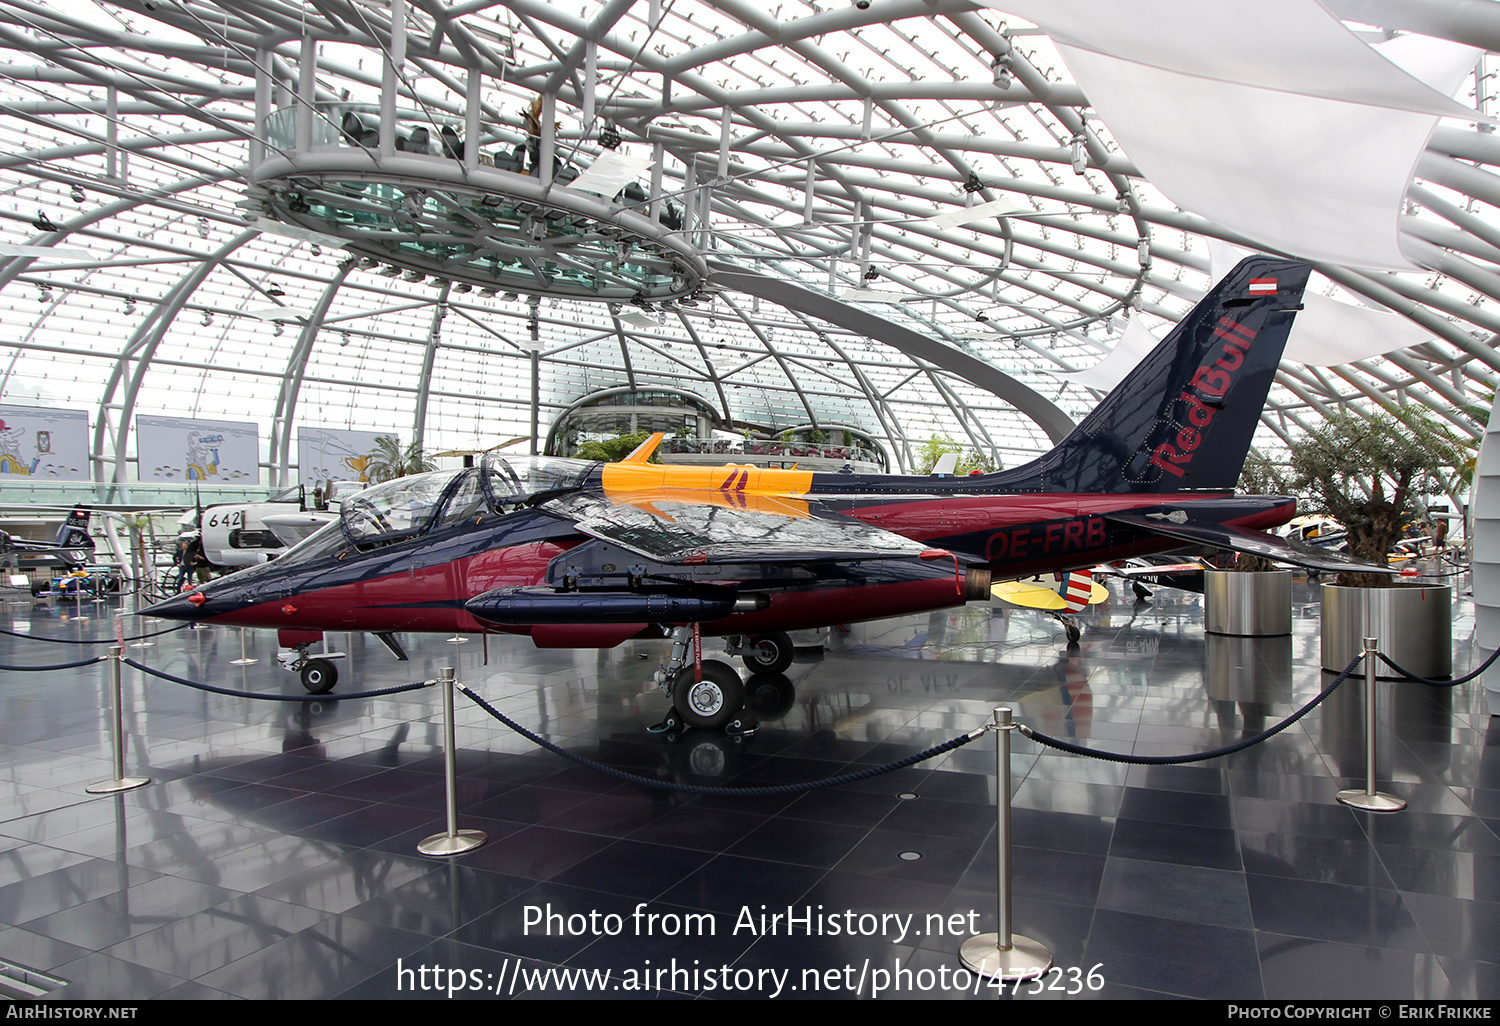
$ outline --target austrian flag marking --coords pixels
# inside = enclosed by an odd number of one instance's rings
[[[1277,291],[1277,282],[1275,278],[1250,279],[1248,287],[1250,293],[1257,296],[1274,295]]]

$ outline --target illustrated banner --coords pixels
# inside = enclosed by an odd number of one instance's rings
[[[365,470],[369,453],[374,449],[376,438],[390,432],[379,432],[303,427],[299,427],[297,433],[299,480],[308,486],[330,480],[366,482]]]
[[[82,411],[0,405],[0,479],[34,478],[52,480],[84,481],[90,479],[89,458],[88,415]]]
[[[139,416],[136,420],[138,479],[142,481],[212,481],[222,483],[256,484],[260,481],[258,424],[178,418]]]

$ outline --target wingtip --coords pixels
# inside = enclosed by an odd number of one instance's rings
[[[627,464],[645,464],[649,462],[650,458],[665,437],[665,432],[654,433],[620,462]]]

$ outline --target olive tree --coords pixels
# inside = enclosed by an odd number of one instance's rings
[[[1365,562],[1386,565],[1387,555],[1401,539],[1406,522],[1425,513],[1424,497],[1444,493],[1444,477],[1458,472],[1468,457],[1462,442],[1425,412],[1406,407],[1396,412],[1374,411],[1366,415],[1344,410],[1330,415],[1322,426],[1293,441],[1285,479],[1294,493],[1302,497],[1310,511],[1326,513],[1345,526],[1351,555]],[[1377,583],[1368,578],[1357,583]]]

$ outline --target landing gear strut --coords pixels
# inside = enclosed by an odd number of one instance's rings
[[[1068,647],[1072,647],[1078,645],[1081,638],[1081,630],[1072,617],[1061,613],[1053,612],[1052,614],[1064,627],[1066,634]]]
[[[672,729],[668,725],[680,720],[682,726],[725,730],[744,734],[744,688],[739,676],[731,666],[718,660],[701,659],[701,632],[698,624],[673,628],[672,646],[668,660],[654,675],[655,682],[672,698],[673,708],[662,725],[662,729]]]

